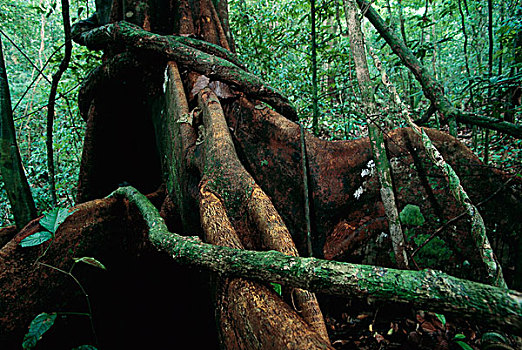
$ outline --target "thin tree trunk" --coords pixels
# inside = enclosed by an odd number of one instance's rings
[[[54,153],[53,150],[53,129],[55,109],[55,102],[58,85],[62,75],[68,67],[71,56],[72,47],[71,34],[71,27],[69,13],[69,4],[68,0],[61,0],[62,8],[62,16],[64,28],[65,42],[65,53],[57,71],[53,76],[51,90],[49,96],[47,115],[47,135],[46,142],[47,154],[48,176],[49,188],[51,196],[52,205],[57,206],[57,199],[55,181]]]
[[[0,40],[0,171],[3,180],[6,186],[7,195],[12,209],[16,226],[20,229],[37,216],[36,209],[26,177],[23,168],[19,151],[16,140],[16,136],[12,113],[10,95],[7,76],[4,60],[1,39]]]
[[[424,147],[428,155],[435,165],[442,171],[448,182],[450,190],[457,201],[465,208],[471,219],[471,233],[479,254],[487,269],[488,273],[488,282],[496,286],[503,288],[507,288],[503,275],[501,266],[495,256],[492,247],[486,234],[486,228],[482,217],[478,209],[471,201],[468,195],[462,186],[459,177],[451,166],[445,160],[423,129],[414,124],[410,116],[409,111],[400,98],[395,88],[388,78],[385,72],[382,68],[381,62],[375,54],[372,54],[378,68],[381,72],[383,82],[392,93],[394,102],[400,107],[401,113],[404,118],[409,125],[421,138]]]
[[[472,76],[469,64],[468,41],[468,35],[466,27],[466,18],[464,12],[462,8],[462,0],[458,0],[458,5],[461,21],[461,27],[464,39],[463,47],[463,51],[465,60],[465,66],[467,74],[469,87],[469,98],[468,105],[473,109],[474,101],[474,87],[471,80]],[[472,147],[475,151],[477,147],[478,132],[478,128],[475,124],[472,127]]]
[[[488,41],[489,45],[488,50],[488,76],[489,80],[488,89],[488,110],[490,115],[494,115],[495,107],[492,102],[492,81],[491,81],[493,74],[493,52],[494,48],[493,27],[493,5],[492,0],[488,0]],[[488,165],[489,163],[489,152],[490,132],[487,128],[485,132],[484,147],[484,155],[483,159],[485,164]]]
[[[361,92],[362,98],[362,102],[366,107],[366,112],[372,151],[378,173],[381,186],[381,196],[388,222],[394,252],[397,263],[400,268],[408,268],[408,262],[403,234],[399,219],[397,207],[393,190],[391,174],[391,167],[387,157],[383,134],[378,123],[375,121],[377,114],[366,58],[364,39],[360,23],[358,17],[357,5],[351,0],[344,0],[345,10],[351,49],[355,63],[357,78]]]
[[[315,0],[310,0],[311,10],[310,14],[311,20],[311,48],[312,70],[312,128],[314,132],[317,136],[319,132],[319,121],[318,98],[317,68],[317,44],[316,23],[316,19]]]
[[[400,32],[402,36],[402,38],[406,46],[407,46],[407,39],[403,14],[402,0],[398,0],[399,14],[399,18]],[[407,89],[404,91],[408,91],[409,97],[409,104],[413,109],[414,105],[414,95],[413,91],[414,85],[412,78],[413,79],[411,71],[408,71],[407,76]]]
[[[460,111],[449,101],[444,92],[442,85],[427,70],[404,43],[389,27],[373,8],[365,0],[356,0],[360,7],[365,9],[365,15],[389,45],[394,52],[399,56],[401,60],[412,72],[421,85],[425,95],[444,116],[448,123],[452,118],[457,118],[459,122],[476,125],[503,132],[510,135],[518,138],[522,138],[522,126],[500,121],[493,118],[471,114]]]

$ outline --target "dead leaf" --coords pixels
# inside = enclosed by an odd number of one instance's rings
[[[228,85],[220,81],[213,81],[208,84],[210,89],[212,89],[217,96],[222,99],[230,98],[235,97],[235,95],[232,91]]]
[[[421,324],[421,326],[422,330],[428,333],[433,333],[438,329],[430,322],[425,322]]]
[[[191,91],[191,95],[195,96],[196,95],[203,89],[209,86],[210,79],[206,76],[204,75],[200,75],[197,79]]]
[[[370,315],[368,314],[361,314],[357,316],[357,319],[361,320],[366,318]]]

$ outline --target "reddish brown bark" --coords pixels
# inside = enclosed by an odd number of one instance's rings
[[[151,193],[165,182],[166,196],[158,195],[155,200],[171,231],[199,234],[215,244],[261,249],[276,249],[292,255],[305,251],[305,224],[299,126],[244,93],[241,86],[227,86],[235,92],[223,98],[213,85],[194,87],[199,78],[185,61],[174,63],[157,50],[151,55],[134,55],[122,71],[102,68],[88,82],[79,100],[83,115],[87,117],[87,130],[78,192],[80,201],[104,197],[121,184],[129,183],[144,193]],[[371,175],[369,140],[327,142],[305,133],[309,172],[314,254],[318,256],[392,266],[390,239],[381,233],[387,231],[376,177]],[[130,309],[118,302],[118,298],[135,289],[145,274],[136,273],[138,263],[126,267],[138,254],[149,255],[140,217],[122,202],[105,199],[84,203],[64,224],[44,259],[51,264],[67,270],[73,256],[92,255],[123,275],[115,282],[128,281],[125,288],[114,288],[113,299],[102,303],[97,310],[112,321],[119,317],[134,320],[133,309],[154,300],[171,301],[168,314],[151,323],[160,331],[169,328],[180,304],[187,304],[186,299],[163,294],[169,280],[174,279],[179,290],[195,293],[190,281],[196,273],[172,277],[169,271],[155,272],[154,264],[144,264],[143,269],[155,277],[145,280],[146,288],[134,295]],[[298,349],[327,346],[314,327],[267,287],[241,279],[222,279],[216,286],[220,340],[229,348],[280,348],[291,345]],[[2,297],[12,301],[20,295],[21,304],[1,302],[0,329],[6,329],[10,334],[1,334],[0,341],[17,344],[30,319],[42,311],[81,309],[85,302],[74,287],[64,287],[67,277],[32,265],[38,254],[38,248],[23,250],[16,243],[38,228],[34,222],[1,250],[0,288],[7,291]],[[419,205],[426,219],[422,233],[432,233],[442,222],[461,214],[441,177],[422,154],[419,140],[409,129],[399,129],[386,136],[387,150],[391,159],[399,209],[410,203]],[[479,203],[497,191],[507,179],[505,175],[484,167],[472,153],[455,139],[441,132],[429,131],[429,136],[460,175],[474,202]],[[496,228],[495,239],[505,245],[503,262],[520,261],[520,238],[511,233],[521,231],[520,181],[514,180],[484,204],[487,226]],[[159,16],[153,8],[132,16],[134,23],[156,32],[192,34],[198,27],[189,14],[199,13],[205,1],[179,1],[179,7],[171,6]],[[469,224],[461,218],[441,235],[453,249],[451,259],[439,263],[445,271],[470,277],[460,267],[464,260],[479,264],[469,247]],[[141,9],[146,1],[124,1],[113,6],[113,20],[118,20],[130,10]],[[505,275],[511,287],[519,288],[521,266],[513,266]],[[94,275],[89,275],[87,284],[102,297],[109,278],[100,283]],[[126,324],[120,330],[144,336],[137,326]],[[118,337],[104,332],[100,338],[112,346]],[[217,29],[210,41],[221,43]],[[480,280],[482,271],[479,265],[473,277]],[[166,345],[170,340],[160,339],[156,344]],[[183,328],[178,330],[181,337],[189,333]],[[194,110],[198,100],[203,112]],[[151,260],[157,263],[159,258],[153,254]],[[115,316],[106,315],[116,308]],[[195,119],[188,122],[190,112]]]
[[[100,348],[138,347],[143,348],[175,348],[181,344],[193,343],[205,348],[216,348],[217,342],[207,277],[172,263],[169,257],[158,255],[147,240],[147,231],[139,214],[123,200],[103,199],[89,202],[77,206],[74,213],[61,225],[48,251],[39,261],[67,271],[73,265],[73,257],[91,256],[100,261],[107,267],[107,272],[84,264],[78,264],[72,271],[88,292],[93,311],[94,324]],[[22,248],[18,244],[25,237],[42,229],[37,221],[33,221],[12,240],[0,250],[0,341],[3,349],[20,349],[23,337],[31,320],[41,312],[59,312],[59,317],[56,323],[39,343],[42,348],[72,348],[84,344],[95,344],[87,316],[60,315],[68,312],[86,313],[87,308],[85,299],[78,287],[69,277],[55,270],[34,263],[42,253],[41,247]],[[164,196],[158,193],[149,198],[154,202],[162,202]]]

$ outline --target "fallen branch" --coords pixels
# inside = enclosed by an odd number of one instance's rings
[[[242,250],[202,243],[193,239],[188,239],[168,231],[157,210],[147,198],[131,187],[120,187],[110,196],[125,197],[136,206],[146,222],[149,232],[149,239],[157,249],[167,252],[173,259],[179,263],[201,267],[225,276],[238,276],[265,282],[269,281],[321,293],[350,297],[366,297],[377,300],[410,304],[417,308],[452,315],[498,327],[518,334],[522,333],[522,292],[495,287],[453,277],[441,272],[431,270],[411,271],[331,261],[314,258],[303,258],[288,256],[275,251],[261,252]]]
[[[421,139],[425,150],[428,156],[433,163],[444,175],[448,183],[451,192],[459,204],[465,208],[471,219],[471,234],[478,251],[479,255],[486,266],[488,274],[487,281],[492,284],[501,287],[506,288],[507,286],[503,276],[502,269],[496,258],[486,233],[485,225],[482,217],[478,209],[472,202],[462,185],[459,177],[451,165],[447,163],[424,130],[413,122],[408,108],[401,100],[394,85],[389,79],[379,59],[370,47],[370,53],[374,60],[376,68],[380,71],[383,84],[387,87],[392,96],[394,103],[401,109],[401,115],[412,129]]]

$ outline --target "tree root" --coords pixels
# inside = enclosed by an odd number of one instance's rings
[[[262,282],[271,281],[280,284],[328,294],[359,298],[368,297],[377,301],[392,301],[410,304],[420,309],[452,315],[477,322],[481,322],[517,333],[522,332],[522,292],[500,288],[460,279],[433,270],[409,271],[309,258],[292,257],[275,251],[264,252],[248,251],[203,243],[168,232],[158,212],[146,197],[129,187],[123,187],[115,191],[114,196],[124,195],[137,207],[147,221],[150,240],[159,249],[167,252],[172,258],[181,263],[194,265],[217,272],[222,276],[246,276],[250,279]]]
[[[205,182],[210,182],[211,188],[223,198],[225,205],[230,208],[240,208],[242,203],[247,203],[246,215],[250,218],[260,238],[261,246],[256,248],[276,250],[291,256],[299,256],[288,230],[269,199],[246,171],[239,161],[217,96],[210,89],[205,89],[200,92],[199,99],[199,104],[203,114],[203,125],[205,125],[204,164],[202,171],[204,175]],[[328,341],[326,329],[318,303],[314,295],[303,290],[296,290],[295,292],[298,309],[302,310],[302,316],[316,331],[324,339]],[[202,223],[204,230],[206,226],[202,219]],[[226,163],[226,166],[219,166]]]
[[[175,39],[171,36],[164,36],[148,32],[132,24],[123,21],[95,28],[76,37],[77,42],[92,49],[100,49],[110,45],[114,47],[147,53],[159,54],[167,60],[172,60],[181,65],[215,80],[220,80],[237,87],[247,94],[267,103],[280,113],[290,119],[297,120],[297,114],[290,102],[276,90],[266,84],[256,76],[244,70],[226,59],[199,50],[193,47],[185,45],[182,41],[189,42],[183,39]],[[210,47],[213,53],[217,53],[223,56],[223,52],[208,44],[201,44],[198,48]]]

